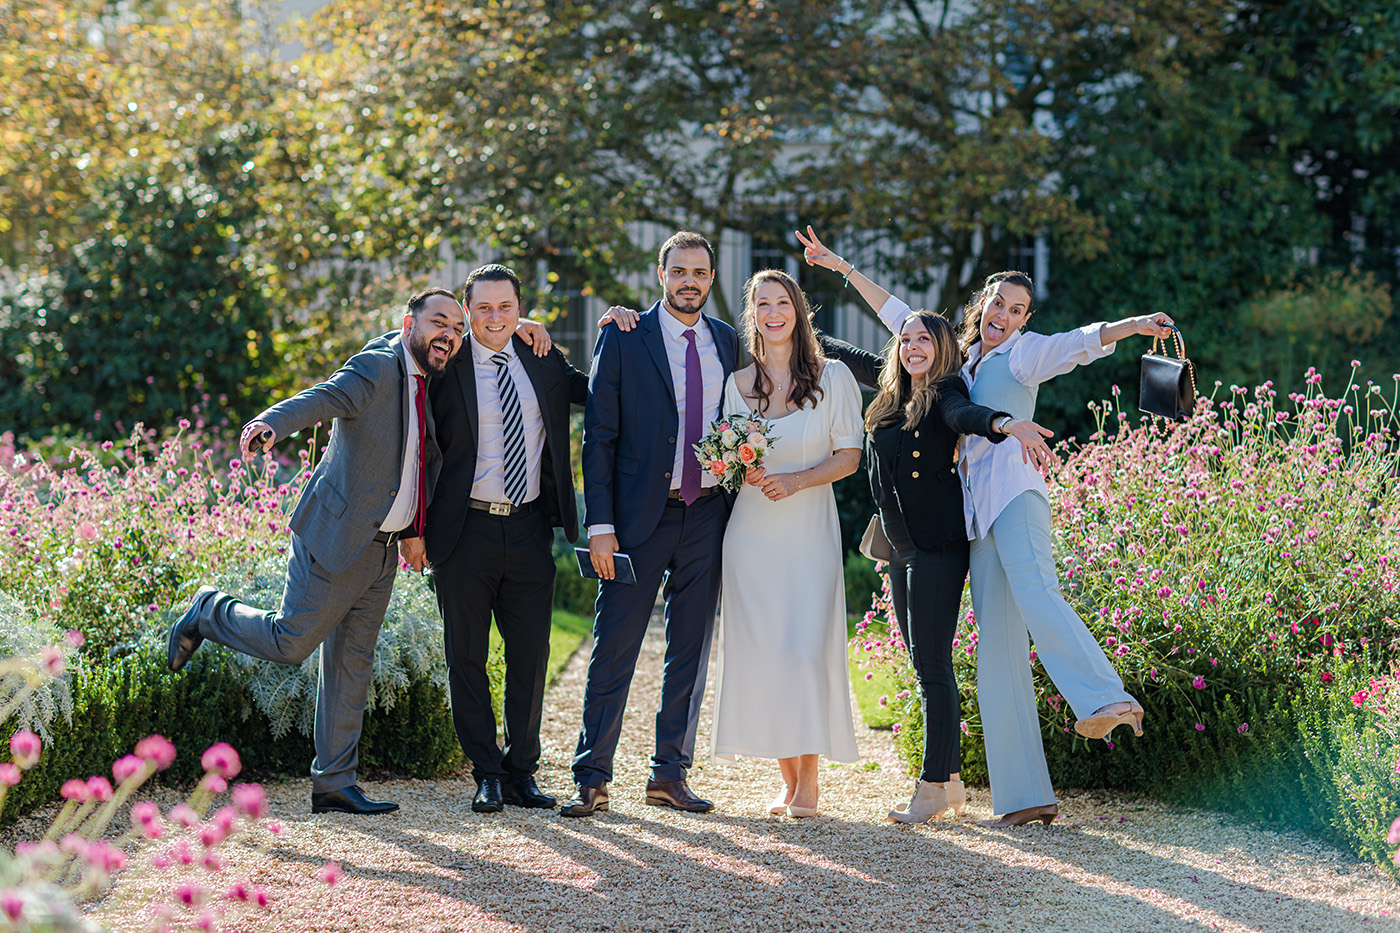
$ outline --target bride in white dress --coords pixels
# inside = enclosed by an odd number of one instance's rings
[[[831,483],[858,469],[863,439],[860,392],[846,365],[823,357],[812,330],[807,302],[795,280],[779,270],[755,273],[746,286],[741,327],[754,363],[730,376],[723,394],[723,414],[752,412],[775,423],[763,470],[752,470],[736,500],[724,539],[719,668],[711,742],[713,760],[732,763],[738,755],[778,759],[784,787],[769,808],[773,814],[817,815],[819,754],[840,761],[858,760],[850,703],[840,528]]]

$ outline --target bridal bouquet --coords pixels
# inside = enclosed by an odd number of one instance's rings
[[[719,479],[720,485],[732,492],[743,486],[747,469],[761,467],[768,448],[779,438],[771,436],[772,422],[754,416],[736,414],[714,421],[707,432],[693,448],[701,467]]]

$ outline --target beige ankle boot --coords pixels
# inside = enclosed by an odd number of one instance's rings
[[[910,801],[887,814],[891,822],[906,823],[921,823],[941,819],[942,815],[951,808],[960,816],[966,803],[965,788],[961,781],[950,781],[940,785],[920,780]]]

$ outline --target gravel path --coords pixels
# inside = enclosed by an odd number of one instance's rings
[[[268,787],[273,813],[287,829],[261,851],[248,845],[225,852],[224,886],[244,878],[267,888],[273,899],[267,912],[230,913],[232,928],[250,931],[621,931],[836,930],[1153,931],[1207,928],[1228,931],[1400,930],[1400,889],[1378,869],[1297,833],[1267,831],[1223,816],[1100,794],[1065,794],[1057,824],[999,831],[977,828],[971,820],[989,817],[989,793],[974,788],[965,822],[906,827],[882,822],[885,812],[912,788],[892,754],[890,733],[857,728],[864,763],[823,770],[822,817],[811,820],[767,817],[763,808],[779,786],[775,764],[747,759],[738,767],[709,766],[707,710],[691,786],[717,804],[713,814],[690,815],[642,804],[664,642],[654,624],[639,663],[616,765],[610,813],[571,821],[552,812],[508,808],[500,815],[471,813],[471,779],[367,783],[370,794],[399,800],[402,811],[381,819],[309,812],[309,780]],[[566,797],[588,654],[586,642],[547,697],[541,786]],[[179,874],[171,868],[159,876],[127,877],[94,909],[94,919],[117,930],[150,929],[152,896],[173,890]],[[345,875],[333,889],[315,880],[322,864],[337,859]]]

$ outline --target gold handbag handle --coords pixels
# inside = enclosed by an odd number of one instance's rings
[[[1184,349],[1184,342],[1180,330],[1174,325],[1168,324],[1171,330],[1179,360],[1185,363],[1189,374],[1193,392],[1193,396],[1200,396],[1196,384],[1194,366],[1186,356]],[[1154,336],[1151,353],[1155,355],[1166,355],[1159,352],[1159,347],[1163,342],[1162,338]],[[1170,348],[1168,346],[1161,346],[1162,351]]]

